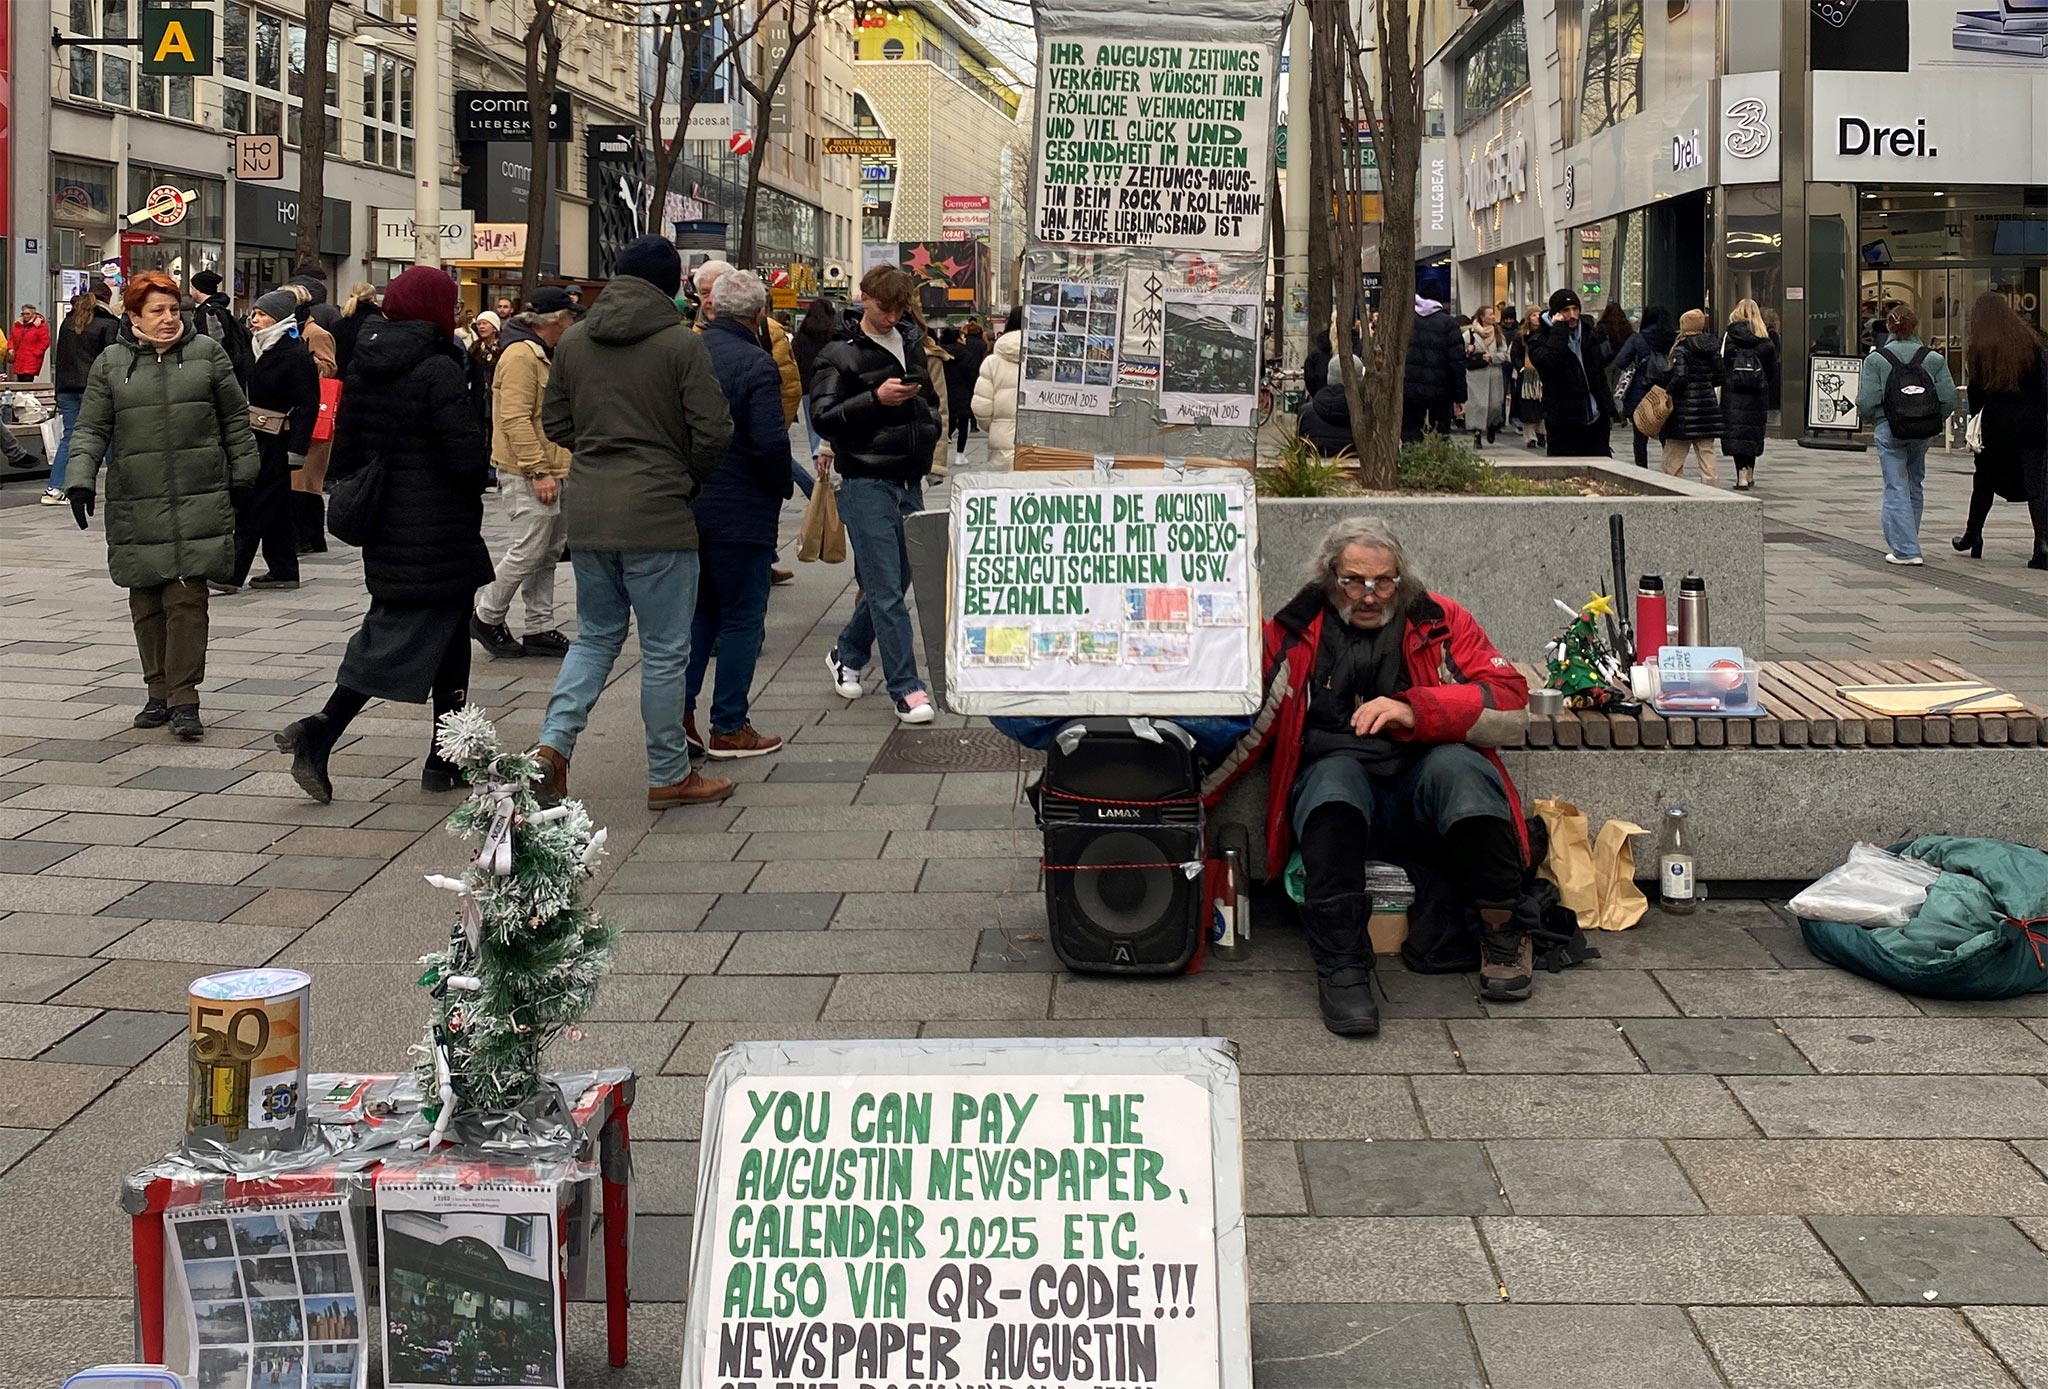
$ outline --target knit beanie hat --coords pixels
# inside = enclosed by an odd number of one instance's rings
[[[200,292],[209,296],[218,292],[223,282],[221,276],[215,271],[209,269],[200,271],[191,277],[191,286]]]
[[[615,275],[632,276],[650,282],[665,295],[672,298],[680,292],[682,275],[680,254],[672,242],[657,234],[648,234],[637,238],[622,248],[615,259],[614,270]]]
[[[1678,330],[1680,336],[1688,336],[1701,333],[1706,330],[1708,321],[1706,315],[1701,309],[1687,310],[1681,317]]]
[[[290,321],[297,316],[300,305],[299,297],[286,288],[279,287],[257,298],[252,305],[252,309],[264,313],[274,321],[281,322]]]
[[[385,317],[393,321],[420,321],[434,326],[443,337],[453,337],[457,285],[444,271],[434,267],[415,265],[394,278],[385,289],[382,306]]]

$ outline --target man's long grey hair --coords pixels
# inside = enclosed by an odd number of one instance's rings
[[[1350,600],[1336,584],[1339,561],[1346,550],[1355,545],[1386,551],[1393,556],[1399,576],[1399,583],[1391,607],[1397,612],[1404,612],[1428,590],[1411,563],[1400,540],[1385,521],[1375,516],[1357,515],[1342,519],[1328,529],[1313,553],[1308,567],[1307,580],[1322,589],[1335,602],[1348,608]]]

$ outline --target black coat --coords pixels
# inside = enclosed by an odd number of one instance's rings
[[[2026,475],[2030,467],[2038,468],[2044,452],[2048,452],[2048,352],[2037,351],[2031,366],[2023,372],[2014,390],[1993,392],[1972,384],[1967,395],[1970,413],[1980,413],[1984,448],[1975,458],[1976,473],[2009,501],[2027,497]]]
[[[1331,381],[1315,392],[1298,417],[1299,435],[1326,457],[1347,451],[1355,451],[1350,411],[1341,381]]]
[[[1579,326],[1584,362],[1572,348],[1570,334],[1560,325],[1546,319],[1527,335],[1525,354],[1528,362],[1536,368],[1543,390],[1542,412],[1546,430],[1571,430],[1612,421],[1612,400],[1603,375],[1604,363],[1599,335],[1591,321],[1582,319]]]
[[[810,395],[813,427],[833,445],[834,464],[845,478],[869,477],[907,483],[927,475],[942,431],[937,412],[937,392],[929,375],[923,330],[907,316],[897,325],[904,347],[904,362],[856,326],[819,353]],[[919,395],[894,407],[880,403],[874,392],[880,385],[896,377],[920,385]]]
[[[1409,400],[1462,403],[1467,399],[1467,374],[1462,333],[1449,310],[1439,309],[1433,313],[1417,315],[1407,349],[1404,397]]]
[[[346,477],[376,457],[384,468],[382,521],[377,536],[363,551],[366,585],[373,598],[404,604],[469,603],[475,590],[493,579],[493,563],[481,535],[488,452],[465,390],[461,350],[426,323],[377,319],[363,326],[342,397],[329,471],[330,482]]]
[[[1668,441],[1717,440],[1724,432],[1723,412],[1716,390],[1724,378],[1719,341],[1713,334],[1704,332],[1678,340],[1673,347],[1671,377],[1662,383],[1674,402],[1672,412],[1659,438]]]
[[[1330,347],[1318,343],[1308,350],[1303,363],[1304,388],[1312,399],[1327,384],[1330,370],[1334,360],[1334,354]]]
[[[381,320],[383,316],[380,308],[368,302],[358,306],[354,313],[342,317],[331,332],[335,342],[336,374],[345,380],[349,372],[356,344],[364,325],[371,320]]]
[[[55,389],[60,392],[84,392],[91,368],[100,353],[115,342],[122,322],[106,309],[96,308],[92,319],[82,333],[73,329],[68,315],[58,330],[54,352],[54,373]]]
[[[985,351],[970,348],[966,340],[946,348],[950,355],[944,366],[949,414],[954,422],[971,414],[971,399]]]
[[[1753,458],[1763,453],[1770,402],[1770,382],[1777,377],[1779,366],[1778,347],[1767,337],[1760,340],[1745,322],[1729,326],[1723,345],[1724,384],[1721,402],[1724,425],[1721,437],[1723,451],[1733,457]],[[1764,379],[1750,390],[1737,386],[1733,366],[1738,354],[1753,353],[1763,367]]]
[[[320,405],[319,372],[305,341],[296,335],[286,335],[253,361],[246,387],[250,406],[290,415],[286,429],[276,434],[254,430],[259,455],[266,466],[286,463],[288,455],[304,455],[310,447]]]

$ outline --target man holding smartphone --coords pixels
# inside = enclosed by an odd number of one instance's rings
[[[907,596],[909,570],[903,520],[922,508],[922,487],[940,437],[937,394],[927,370],[922,328],[907,314],[918,283],[906,270],[894,265],[874,267],[861,280],[863,314],[858,324],[819,352],[810,391],[812,424],[831,444],[840,479],[837,497],[862,594],[827,659],[835,690],[850,701],[863,693],[861,677],[872,650],[879,647],[886,687],[899,719],[906,724],[930,724],[937,713],[918,673]]]

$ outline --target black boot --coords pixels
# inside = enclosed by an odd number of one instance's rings
[[[1369,893],[1344,894],[1321,902],[1305,903],[1301,909],[1302,925],[1317,970],[1319,1007],[1326,1026],[1333,1033],[1346,1036],[1376,1035],[1380,1027],[1380,1012],[1374,992],[1374,959],[1368,929],[1373,903]]]
[[[421,778],[422,790],[431,793],[443,793],[464,788],[466,784],[460,768],[455,764],[442,758],[436,752],[430,754],[423,767]]]
[[[274,735],[274,744],[279,751],[294,754],[290,772],[296,783],[316,802],[326,804],[332,801],[333,789],[328,770],[328,761],[336,736],[324,718],[316,714],[292,723]]]
[[[324,499],[320,494],[292,491],[291,502],[297,550],[298,554],[321,553],[326,551],[324,515]]]

